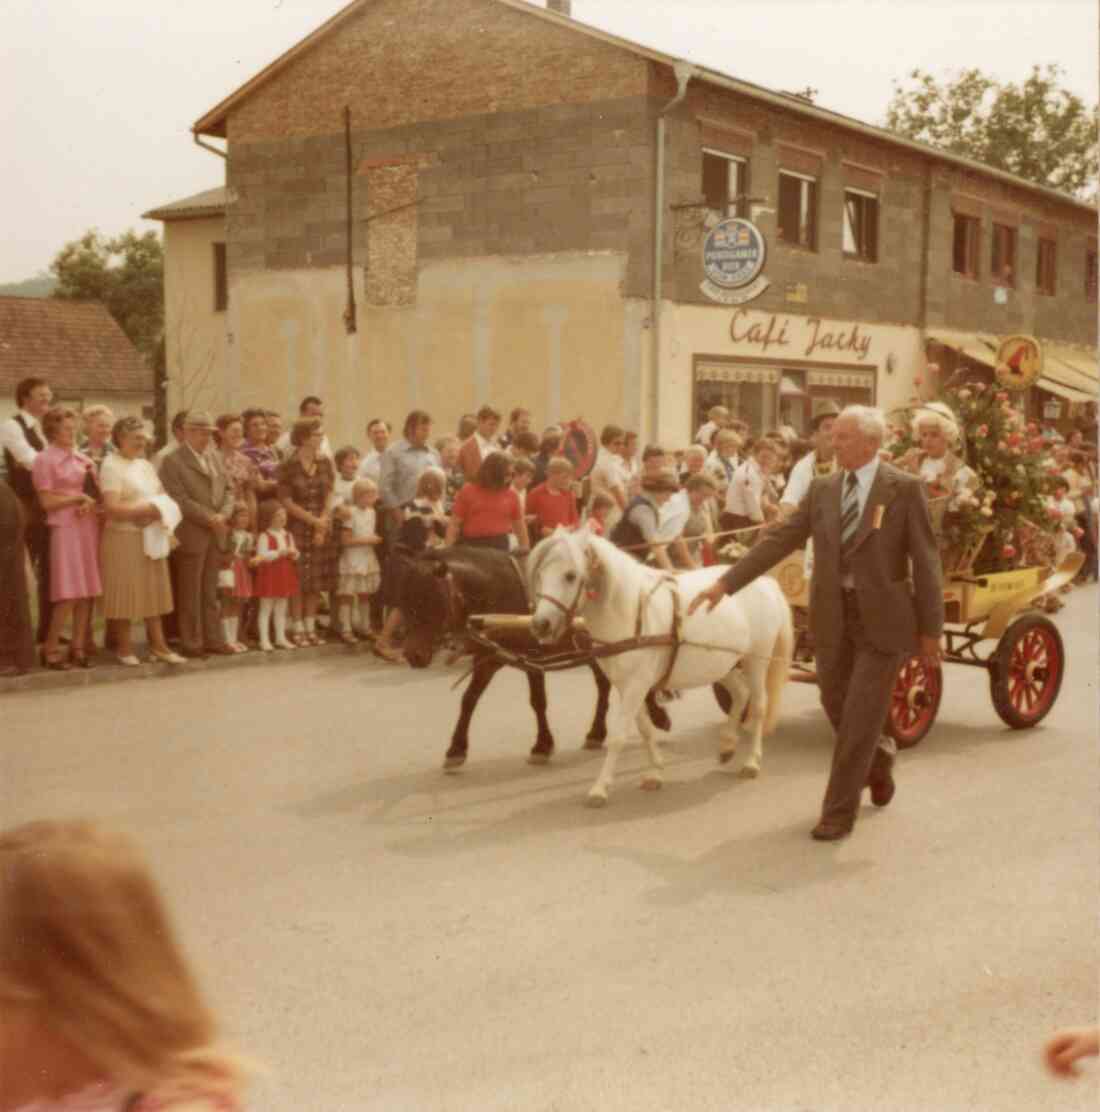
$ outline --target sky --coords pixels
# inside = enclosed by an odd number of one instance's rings
[[[0,282],[18,281],[44,270],[63,245],[94,226],[107,235],[161,226],[141,219],[141,212],[224,182],[222,160],[194,146],[189,128],[200,116],[345,5],[339,0],[100,0],[3,0],[3,40],[0,44],[0,136],[8,169],[0,178]],[[573,18],[772,89],[817,88],[817,104],[874,123],[882,123],[894,82],[918,67],[942,77],[974,65],[1003,81],[1022,81],[1033,64],[1062,64],[1064,84],[1091,104],[1097,102],[1097,0],[1049,0],[1025,3],[978,0],[573,0]]]

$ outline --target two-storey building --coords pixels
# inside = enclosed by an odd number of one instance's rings
[[[889,408],[908,400],[929,357],[949,373],[959,362],[991,370],[1000,337],[1029,332],[1042,340],[1047,364],[1031,404],[1079,405],[1096,396],[1096,212],[1072,197],[580,24],[559,0],[548,11],[517,0],[356,0],[197,121],[195,139],[224,153],[225,188],[154,211],[165,223],[170,402],[222,410],[263,403],[289,411],[308,392],[324,396],[334,440],[360,439],[364,420],[426,407],[445,428],[484,401],[531,408],[540,422],[583,416],[595,424],[614,420],[670,444],[685,443],[707,405],[727,401],[756,424],[807,423],[816,399],[867,400]],[[734,214],[752,219],[767,254],[763,269],[740,303],[705,277],[704,247],[715,224]]]

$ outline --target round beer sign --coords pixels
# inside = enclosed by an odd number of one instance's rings
[[[707,279],[722,289],[733,290],[749,285],[760,275],[766,261],[766,244],[763,236],[751,221],[741,218],[731,218],[722,221],[709,231],[703,246],[703,266]]]
[[[1033,385],[1040,375],[1043,363],[1042,350],[1038,341],[1033,337],[1025,335],[1014,335],[1003,340],[998,349],[995,375],[998,382],[1003,387],[1014,390],[1023,390]]]

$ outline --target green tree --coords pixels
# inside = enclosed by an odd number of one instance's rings
[[[1020,176],[1034,182],[1080,196],[1094,190],[1097,173],[1096,106],[1090,109],[1081,98],[1060,85],[1061,67],[1053,63],[1044,69],[1036,65],[1021,83],[1002,83],[975,68],[966,69],[944,82],[919,69],[912,70],[905,83],[894,81],[894,92],[886,114],[886,127],[900,134]]]
[[[163,282],[163,255],[161,242],[153,230],[140,235],[131,230],[107,240],[92,228],[79,239],[66,244],[49,267],[58,280],[53,297],[78,300],[96,300],[103,303],[135,346],[155,366],[162,344],[164,323]]]

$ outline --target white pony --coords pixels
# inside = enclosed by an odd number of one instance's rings
[[[646,567],[613,545],[583,529],[572,534],[560,528],[532,551],[527,568],[535,607],[531,630],[540,643],[556,642],[573,616],[583,613],[588,630],[597,643],[625,642],[637,636],[667,638],[680,614],[680,644],[670,673],[671,643],[662,643],[600,658],[598,663],[618,693],[621,718],[612,725],[605,762],[587,797],[591,806],[605,806],[618,757],[634,725],[647,745],[650,763],[640,787],[652,791],[662,786],[664,761],[644,707],[645,694],[656,685],[673,690],[722,684],[731,694],[732,706],[720,734],[719,759],[726,764],[736,751],[741,716],[748,701],[746,724],[753,746],[740,774],[755,777],[760,769],[763,734],[772,732],[778,716],[781,694],[787,681],[794,642],[790,608],[778,584],[770,577],[761,577],[708,612],[704,607],[687,618],[689,602],[722,574],[723,568],[709,568],[673,576]]]

